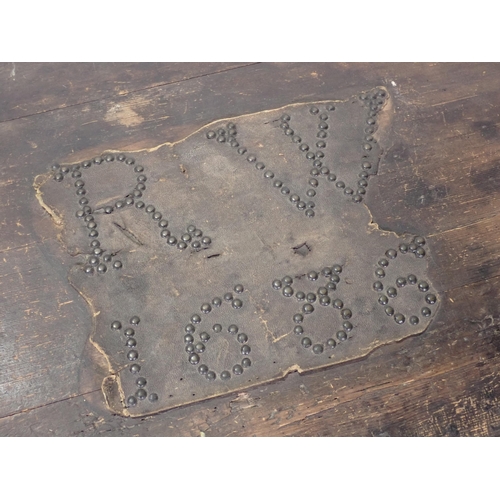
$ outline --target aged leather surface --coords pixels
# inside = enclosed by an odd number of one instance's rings
[[[393,111],[387,89],[378,88],[348,100],[298,104],[218,121],[175,144],[165,144],[153,150],[122,154],[107,151],[97,161],[55,167],[39,189],[43,201],[63,224],[63,243],[76,260],[69,272],[69,280],[87,300],[95,321],[92,341],[109,363],[110,376],[102,383],[111,410],[135,417],[236,391],[283,377],[291,370],[307,371],[362,357],[377,347],[422,332],[434,317],[439,302],[426,275],[430,249],[421,235],[400,235],[380,230],[373,222],[364,198],[385,148]]]

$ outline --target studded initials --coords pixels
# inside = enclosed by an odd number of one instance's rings
[[[116,381],[115,397],[104,392],[111,410],[136,417],[233,392],[282,378],[292,369],[304,372],[363,357],[376,347],[422,332],[436,315],[440,299],[428,276],[427,261],[432,249],[432,238],[418,235],[406,237],[375,229],[367,206],[376,194],[377,175],[387,146],[392,116],[390,95],[381,87],[348,99],[292,105],[212,123],[178,143],[133,153],[109,153],[71,165],[55,164],[40,189],[45,204],[62,214],[64,242],[76,263],[69,271],[69,280],[85,297],[96,321],[92,339],[109,362],[110,374]]]

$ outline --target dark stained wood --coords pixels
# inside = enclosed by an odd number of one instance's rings
[[[2,84],[2,98],[0,102],[0,122],[97,100],[109,97],[126,95],[132,92],[225,71],[252,63],[169,63],[168,65],[160,63],[0,63],[0,80]]]
[[[500,383],[497,374],[500,363],[500,277],[480,284],[463,287],[451,302],[449,293],[445,298],[451,306],[439,314],[434,328],[417,337],[376,350],[366,360],[303,376],[293,373],[284,381],[257,388],[241,394],[230,396],[140,419],[127,419],[111,415],[98,404],[99,391],[0,420],[0,435],[103,435],[214,436],[291,435],[326,436],[435,436],[500,435]],[[482,311],[474,310],[474,296],[489,297]]]
[[[499,269],[500,147],[498,132],[500,111],[499,64],[273,64],[265,63],[211,73],[205,68],[122,66],[100,76],[76,71],[74,101],[66,102],[66,93],[50,90],[50,80],[41,79],[29,116],[11,114],[27,95],[1,90],[7,118],[0,125],[1,178],[0,185],[0,297],[2,313],[0,328],[0,435],[310,435],[499,435],[500,429],[498,372],[500,343]],[[432,246],[431,277],[444,298],[439,314],[427,332],[402,342],[377,349],[365,359],[308,375],[291,374],[287,379],[242,393],[135,420],[111,415],[104,407],[100,385],[107,371],[87,341],[92,322],[83,299],[67,284],[66,273],[70,260],[57,241],[58,230],[35,198],[34,177],[46,171],[49,162],[85,159],[106,149],[132,150],[175,141],[215,119],[279,107],[288,103],[331,98],[343,99],[377,85],[385,85],[392,94],[395,113],[392,146],[383,159],[379,176],[370,183],[369,200],[373,219],[383,230],[424,234]],[[53,79],[68,78],[69,66],[52,67]],[[31,75],[43,70],[27,64],[24,70]],[[137,79],[120,79],[120,73],[142,75]],[[175,80],[181,73],[186,81],[164,84]],[[117,88],[129,93],[118,97]]]

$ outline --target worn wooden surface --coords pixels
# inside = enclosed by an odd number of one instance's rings
[[[500,434],[500,382],[497,374],[500,363],[500,139],[500,66],[496,64],[185,64],[117,64],[113,65],[17,64],[0,64],[0,208],[1,218],[0,233],[0,435],[137,435],[236,436],[240,435],[471,436]],[[434,250],[429,274],[444,299],[438,315],[425,333],[376,350],[364,359],[307,375],[291,374],[287,379],[242,393],[139,419],[127,419],[110,414],[104,407],[100,385],[106,371],[88,340],[91,322],[85,303],[65,278],[70,260],[57,240],[58,230],[36,199],[32,181],[54,161],[81,160],[109,149],[135,150],[177,140],[215,119],[275,108],[289,103],[332,98],[341,99],[377,85],[387,86],[394,100],[395,111],[392,144],[370,189],[369,198],[373,221],[386,230],[424,234]]]

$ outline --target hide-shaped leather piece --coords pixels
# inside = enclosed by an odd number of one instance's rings
[[[334,101],[298,104],[212,123],[180,142],[133,153],[110,152],[74,165],[56,165],[39,189],[42,200],[62,220],[64,242],[75,261],[68,278],[91,306],[94,320],[93,342],[109,362],[110,375],[102,385],[111,410],[135,417],[244,389],[281,378],[292,370],[307,371],[362,357],[378,346],[424,331],[435,314],[439,301],[426,275],[429,250],[423,236],[400,237],[373,226],[364,198],[377,171],[391,121],[391,101],[386,89],[377,88],[344,102]]]

